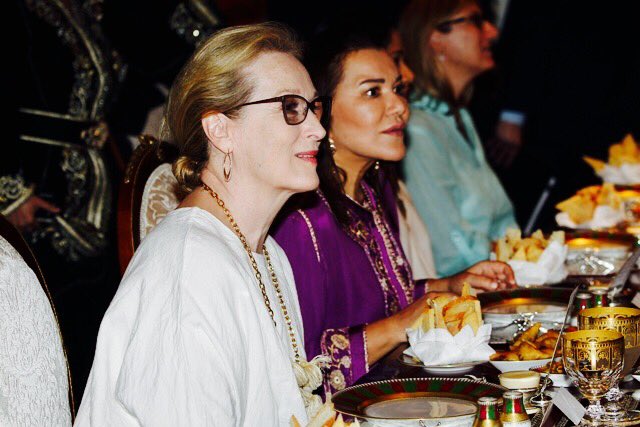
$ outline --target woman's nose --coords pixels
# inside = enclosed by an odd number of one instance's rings
[[[391,97],[389,109],[389,114],[393,115],[397,114],[400,115],[404,115],[408,109],[407,99],[402,94],[398,93],[394,93],[392,97]]]
[[[319,141],[325,137],[326,131],[319,118],[316,114],[310,111],[303,123],[307,128],[306,132],[307,136],[315,140]],[[324,110],[323,115],[330,113]]]
[[[488,21],[484,21],[483,30],[484,37],[491,40],[495,39],[498,35],[498,31],[496,27],[490,22]]]

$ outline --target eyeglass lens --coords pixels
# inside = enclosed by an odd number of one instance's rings
[[[309,105],[305,99],[297,96],[285,96],[283,99],[283,109],[286,121],[289,125],[296,125],[302,123],[306,118],[309,109]],[[319,120],[321,120],[323,115],[324,107],[322,100],[317,99],[312,101],[310,107]]]
[[[439,32],[446,33],[450,33],[453,29],[453,25],[465,22],[469,22],[470,23],[479,29],[482,30],[485,21],[483,15],[479,13],[475,13],[469,16],[462,17],[443,22],[436,27]]]

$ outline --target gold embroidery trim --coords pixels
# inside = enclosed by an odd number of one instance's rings
[[[304,220],[307,226],[310,233],[316,256],[318,263],[321,260],[315,232],[312,224],[309,218],[303,210],[299,209],[296,211],[298,211]]]

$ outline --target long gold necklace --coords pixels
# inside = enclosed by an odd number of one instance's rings
[[[295,360],[292,365],[297,384],[300,390],[304,405],[309,419],[313,418],[322,406],[322,399],[312,392],[322,384],[323,376],[320,368],[331,360],[325,355],[316,356],[312,361],[302,360],[292,324],[292,320],[287,308],[278,280],[265,244],[263,243],[262,247],[272,283],[275,289],[288,330],[291,344],[294,354]],[[207,185],[202,183],[203,189],[209,193],[223,211],[234,232],[241,242],[248,256],[264,300],[265,305],[275,326],[277,326],[271,304],[256,261],[245,237],[231,214],[218,194]]]
[[[260,289],[267,310],[275,326],[277,326],[275,319],[273,310],[262,279],[262,275],[259,269],[251,248],[232,215],[226,207],[224,202],[215,191],[213,191],[207,184],[202,184],[203,189],[209,193],[223,211],[236,235],[240,240],[248,256]],[[291,344],[294,352],[295,362],[300,362],[300,355],[298,345],[296,340],[291,317],[289,314],[278,280],[265,244],[263,243],[262,248],[270,275],[271,281],[275,289],[285,321],[287,326]]]

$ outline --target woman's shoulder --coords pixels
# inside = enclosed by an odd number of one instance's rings
[[[231,237],[234,237],[231,231],[215,217],[206,211],[197,207],[191,207],[176,209],[168,214],[149,234],[143,241],[139,249],[142,250],[145,246],[157,246],[162,245],[163,247],[182,246],[186,244],[197,244],[205,241],[210,244],[215,245],[217,241],[223,243]]]
[[[171,267],[172,271],[177,271],[187,268],[192,265],[198,265],[198,270],[207,270],[218,267],[222,263],[229,258],[223,254],[231,254],[230,243],[234,243],[237,239],[232,231],[211,214],[197,207],[177,209],[168,214],[144,239],[132,259],[131,266],[144,271],[165,271]]]
[[[439,130],[442,130],[449,125],[449,118],[445,115],[429,110],[415,108],[411,108],[411,115],[407,125],[408,129],[408,132],[414,132],[425,131],[438,133]]]

